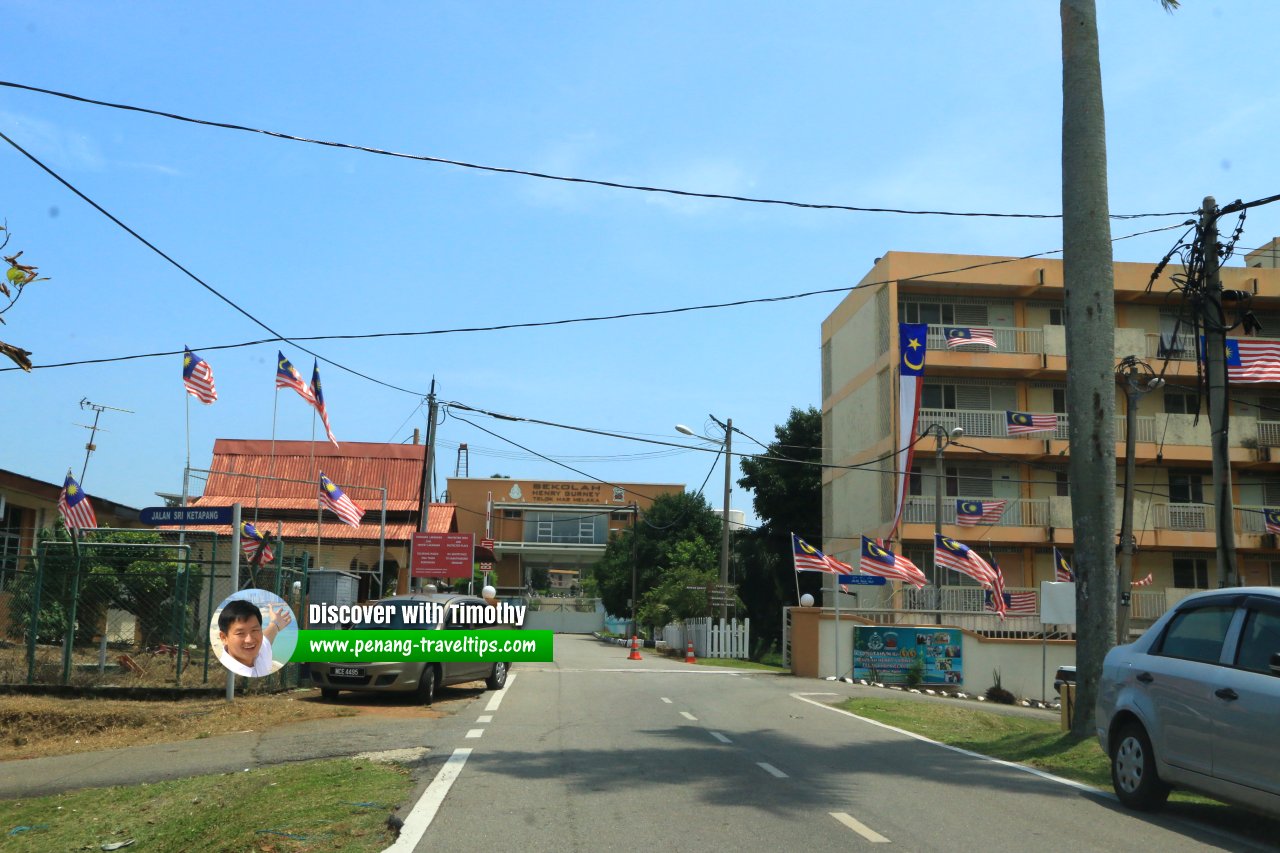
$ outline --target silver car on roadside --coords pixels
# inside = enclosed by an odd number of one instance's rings
[[[1113,648],[1105,658],[1095,711],[1097,736],[1110,761],[1114,790],[1122,803],[1136,809],[1153,810],[1163,806],[1171,788],[1183,788],[1270,815],[1280,816],[1280,587],[1245,587],[1214,590],[1190,595],[1163,616],[1137,642]]]

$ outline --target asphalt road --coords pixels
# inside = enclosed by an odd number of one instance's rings
[[[438,721],[416,806],[400,810],[406,822],[397,851],[567,851],[844,850],[887,844],[911,851],[985,850],[1180,851],[1271,849],[1170,814],[1148,817],[1125,811],[1111,799],[1056,780],[947,749],[823,706],[853,688],[819,681],[687,665],[646,654],[643,662],[626,661],[626,650],[587,638],[557,635],[554,663],[518,666],[506,690],[482,695],[453,718]]]

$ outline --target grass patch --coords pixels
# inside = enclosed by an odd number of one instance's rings
[[[788,668],[765,662],[757,662],[748,660],[732,659],[700,658],[697,662],[702,665],[774,672],[790,672]]]
[[[350,760],[326,760],[274,766],[237,773],[210,775],[144,785],[84,790],[18,801],[0,801],[0,824],[6,851],[97,850],[104,844],[135,839],[134,849],[153,851],[320,851],[380,851],[394,840],[385,828],[386,816],[410,794],[413,783],[403,767]],[[30,827],[11,835],[15,827]]]

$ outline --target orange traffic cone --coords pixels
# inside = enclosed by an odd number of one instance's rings
[[[688,664],[696,664],[697,660],[694,651],[693,643],[690,641],[687,645],[686,660],[684,661]]]
[[[633,635],[630,654],[629,653],[628,660],[642,660],[639,650],[638,640],[636,636]]]

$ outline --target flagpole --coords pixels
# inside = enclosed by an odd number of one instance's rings
[[[274,468],[276,436],[277,430],[279,388],[278,384],[275,388],[273,403],[273,415],[271,441],[269,460],[269,478],[274,478]],[[255,482],[256,488],[254,514],[254,524],[258,523],[258,514],[260,502],[261,480],[256,478]]]
[[[313,414],[311,434],[310,457],[310,466],[313,471],[313,480],[320,489],[319,471],[315,466],[315,440],[316,410],[313,403]],[[320,568],[323,504],[317,491],[317,537],[316,568]]]

